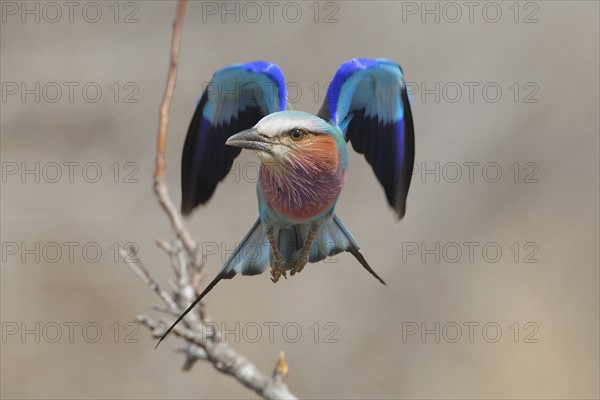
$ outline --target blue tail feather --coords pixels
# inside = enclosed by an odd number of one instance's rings
[[[317,233],[309,251],[309,263],[315,263],[345,251],[351,253],[360,262],[363,267],[382,283],[386,283],[375,273],[359,250],[359,245],[353,236],[336,215],[331,214],[322,224]],[[280,227],[278,232],[274,232],[279,238],[278,244],[281,253],[286,263],[286,268],[290,269],[292,260],[294,253],[302,249],[310,229],[310,223],[305,223],[292,226]]]
[[[217,275],[203,291],[169,328],[157,343],[156,348],[178,323],[223,279],[232,279],[236,274],[249,275],[256,275],[265,272],[269,267],[272,254],[266,233],[259,218],[252,227],[223,266]],[[347,251],[354,255],[364,268],[385,285],[384,281],[376,274],[359,251],[358,243],[338,218],[332,214],[324,221],[316,235],[309,253],[309,263],[315,263],[331,256]],[[295,252],[301,250],[310,229],[310,223],[292,226],[282,227],[275,233],[279,238],[278,245],[286,263],[286,268],[290,269],[292,257]]]
[[[236,274],[249,275],[255,275],[263,273],[269,268],[270,262],[269,256],[270,248],[266,233],[259,218],[252,227],[223,266],[219,275],[223,274],[223,278],[230,279]]]

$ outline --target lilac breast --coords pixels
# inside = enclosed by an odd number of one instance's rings
[[[275,166],[261,165],[260,178],[261,188],[267,201],[277,212],[290,221],[299,222],[305,221],[315,217],[327,210],[334,204],[342,189],[345,178],[345,171],[340,168],[337,162],[333,164],[327,160],[307,159],[293,163],[279,164]]]

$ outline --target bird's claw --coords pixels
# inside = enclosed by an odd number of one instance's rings
[[[304,255],[302,251],[298,251],[293,255],[291,271],[290,273],[292,276],[296,274],[301,272],[308,261],[308,259],[307,255]]]
[[[286,280],[287,278],[286,271],[282,263],[281,263],[276,262],[271,265],[271,281],[276,284],[282,275]]]

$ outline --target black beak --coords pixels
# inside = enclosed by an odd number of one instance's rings
[[[262,136],[258,135],[256,130],[253,128],[240,132],[232,136],[227,140],[225,144],[231,146],[247,149],[256,150],[271,153],[271,146],[275,143],[272,139]]]

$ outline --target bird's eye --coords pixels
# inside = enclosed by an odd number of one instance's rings
[[[296,128],[297,129],[292,129],[290,132],[290,136],[293,140],[297,141],[302,139],[304,137],[305,133],[301,130]]]

